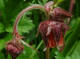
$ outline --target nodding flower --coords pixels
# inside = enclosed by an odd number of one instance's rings
[[[64,23],[64,19],[66,18],[70,18],[72,15],[68,12],[61,8],[57,7],[58,8],[55,8],[51,11],[50,16],[50,18],[49,19],[44,21],[39,24],[39,26],[38,30],[42,36],[42,38],[47,48],[52,48],[57,47],[59,51],[62,51],[64,47],[64,37],[65,33],[69,28],[69,26],[68,25]]]
[[[67,18],[71,18],[72,16],[73,15],[69,12],[59,7],[57,7],[53,9],[50,13],[50,19],[61,22],[64,22],[64,19]]]
[[[69,29],[69,27],[65,24],[64,23],[51,20],[47,20],[42,22],[41,22],[39,26],[38,30],[42,36],[42,40],[43,39],[45,44],[47,48],[52,48],[56,47],[60,50],[62,50],[64,47],[64,39],[65,31]]]
[[[24,48],[24,47],[21,42],[17,41],[15,40],[17,39],[14,39],[10,41],[7,43],[7,45],[6,49],[8,53],[12,56],[12,59],[16,59],[17,55],[18,56],[23,52]]]

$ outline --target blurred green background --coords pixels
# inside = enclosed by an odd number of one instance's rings
[[[14,22],[16,18],[16,17],[20,11],[32,4],[38,4],[43,5],[47,2],[50,1],[54,1],[59,2],[57,6],[62,8],[68,11],[69,9],[70,4],[70,0],[0,0],[0,59],[11,59],[11,56],[8,54],[7,54],[5,49],[6,43],[7,42],[12,39],[12,31]],[[45,16],[42,11],[38,10],[32,10],[24,14],[22,18],[20,19],[22,19],[19,24],[19,29],[18,29],[21,35],[25,36],[27,38],[23,39],[23,40],[28,43],[33,47],[38,49],[39,52],[34,52],[36,51],[30,48],[25,46],[23,53],[19,56],[18,57],[17,59],[45,59],[45,52],[43,52],[43,50],[45,47],[41,40],[41,36],[40,35],[36,38],[35,36],[37,31],[37,28],[40,22],[44,20],[45,19],[44,15]],[[74,8],[72,12],[73,18],[72,16],[71,21],[69,25],[70,26],[70,30],[68,31],[67,32],[65,36],[65,46],[64,51],[60,53],[56,48],[51,49],[50,52],[50,59],[80,59],[80,2],[79,0],[75,0],[75,3]]]

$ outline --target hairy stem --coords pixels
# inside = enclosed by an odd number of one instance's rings
[[[47,48],[46,53],[46,59],[50,59],[50,50],[49,49],[51,48]]]
[[[31,46],[27,43],[22,40],[20,40],[24,45],[31,48],[36,51],[38,51],[36,49]]]
[[[75,0],[71,0],[70,3],[69,12],[72,13],[75,2]],[[71,20],[70,19],[72,18],[68,18],[68,24],[69,24]]]
[[[45,12],[46,16],[47,17],[48,17],[48,13],[44,7],[40,5],[36,4],[33,4],[33,5],[26,8],[21,11],[18,15],[14,24],[13,31],[13,35],[14,35],[19,32],[18,31],[17,27],[18,29],[18,24],[20,20],[20,19],[23,15],[24,13],[28,11],[36,8],[41,10]]]
[[[71,0],[70,5],[69,11],[71,14],[75,3],[75,0]]]
[[[12,56],[12,59],[16,59],[17,58]]]

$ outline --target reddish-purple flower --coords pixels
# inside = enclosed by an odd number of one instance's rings
[[[65,24],[61,22],[57,22],[52,20],[47,20],[42,22],[41,22],[39,26],[39,32],[41,33],[42,37],[42,38],[44,41],[47,48],[52,48],[57,46],[59,48],[63,47],[62,48],[64,47],[64,34],[65,32],[68,28],[69,27]]]
[[[65,17],[66,18],[70,18],[72,15],[72,14],[65,10],[59,7],[57,7],[53,9],[50,14],[50,19],[60,22],[64,22]]]
[[[16,59],[17,56],[21,54],[24,49],[24,47],[20,41],[18,41],[24,37],[20,36],[17,32],[15,35],[15,38],[7,43],[6,49],[8,53],[12,56],[12,59]]]
[[[14,39],[12,40],[11,41],[7,43],[7,45],[6,49],[8,53],[12,56],[12,59],[16,59],[17,56],[21,54],[24,49],[24,47],[21,43],[21,42],[15,40],[17,39]]]
[[[49,20],[48,20],[41,22],[38,29],[42,36],[42,40],[43,39],[45,44],[47,48],[52,48],[57,47],[61,52],[63,50],[64,46],[64,37],[66,30],[70,29],[69,28],[68,25],[65,24],[64,21],[65,18],[68,18],[72,16],[70,13],[60,8],[54,8],[53,11],[51,11]]]

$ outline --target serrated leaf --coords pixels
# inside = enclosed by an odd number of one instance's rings
[[[31,54],[35,51],[30,48],[25,46],[23,53],[19,56],[18,57],[17,59],[29,59],[31,55]],[[35,55],[32,59],[39,59],[36,53],[36,57]]]
[[[26,17],[25,19],[21,19],[20,24],[19,22],[18,29],[19,33],[22,33],[20,34],[25,33],[29,33],[29,31],[33,29],[35,26],[32,21],[32,20]],[[12,33],[13,31],[13,26],[10,25],[10,26],[6,28],[6,31]]]
[[[57,56],[54,57],[57,59],[64,59],[64,57],[61,53],[57,52],[56,53]]]
[[[20,23],[18,29],[19,27],[19,32],[28,33],[30,33],[28,32],[34,28],[34,24],[33,24],[31,19],[27,18],[26,18],[22,19],[22,21]]]
[[[4,1],[2,0],[0,0],[0,9],[3,9],[4,7]]]
[[[0,49],[1,51],[4,47],[5,49],[6,44],[12,37],[12,35],[10,34],[6,35],[5,38],[1,39],[0,40]]]

